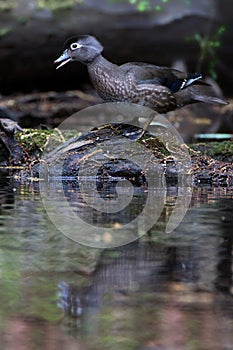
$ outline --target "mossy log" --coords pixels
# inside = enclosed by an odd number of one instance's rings
[[[135,127],[123,124],[107,125],[81,135],[73,130],[62,131],[58,129],[47,129],[43,130],[31,129],[27,129],[23,132],[15,131],[15,140],[22,151],[22,158],[15,164],[13,156],[9,158],[9,151],[2,145],[0,145],[2,169],[6,166],[14,168],[15,165],[20,166],[20,177],[38,177],[38,166],[41,162],[41,158],[46,147],[47,161],[45,156],[45,161],[49,167],[49,171],[54,172],[60,160],[63,162],[63,175],[67,177],[78,177],[79,168],[82,161],[92,156],[96,150],[96,146],[109,140],[114,143],[114,138],[125,135],[127,131],[132,142],[141,143],[145,149],[152,151],[155,157],[157,166],[159,163],[164,168],[164,172],[167,177],[173,180],[177,178],[176,168],[170,152],[157,138],[147,132],[137,141],[132,139],[137,138],[138,132]],[[233,154],[233,140],[228,141],[194,144],[188,149],[191,157],[191,166],[190,173],[193,173],[195,184],[210,184],[218,186],[232,186],[233,180],[233,166],[232,162]],[[124,177],[134,181],[136,185],[145,185],[146,180],[142,169],[131,162],[129,154],[126,155],[129,160],[124,159],[124,151],[119,159],[111,159],[105,154],[98,155],[95,161],[100,166],[103,177]],[[53,150],[49,151],[48,146],[49,141],[53,146]],[[153,160],[150,165],[153,167]],[[104,168],[102,165],[104,159]]]

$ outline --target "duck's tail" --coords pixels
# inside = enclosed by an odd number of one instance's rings
[[[177,105],[181,107],[182,106],[199,102],[207,103],[217,105],[226,105],[229,103],[220,97],[212,96],[203,92],[199,89],[192,85],[187,88],[188,89],[181,90],[177,93],[175,94],[177,102]]]
[[[191,96],[194,101],[207,103],[212,104],[223,105],[227,105],[228,103],[228,102],[218,97],[203,95],[196,94],[192,94],[192,96]]]

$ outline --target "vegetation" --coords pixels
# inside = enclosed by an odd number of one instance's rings
[[[9,33],[12,29],[11,27],[0,27],[0,38],[4,36]]]
[[[13,8],[17,6],[17,5],[16,1],[8,0],[9,1],[1,0],[0,1],[0,13],[5,11],[9,11],[13,9]],[[0,26],[0,38],[4,36],[9,33],[12,29],[10,26]]]
[[[208,65],[207,72],[213,79],[217,80],[217,72],[216,67],[218,55],[218,50],[221,46],[222,35],[226,29],[222,24],[215,31],[209,30],[205,33],[202,34],[196,31],[190,36],[184,38],[185,41],[194,42],[198,45],[200,51],[200,55],[196,70],[198,71],[202,71],[202,66],[205,62]],[[127,3],[131,5],[141,13],[150,11],[163,12],[168,6],[172,4],[172,0],[108,0],[109,4],[117,2]],[[66,0],[62,1],[58,0],[34,0],[33,3],[40,9],[48,8],[52,11],[62,10],[71,8],[76,4],[81,3],[85,3],[85,0]],[[0,13],[4,11],[9,11],[20,5],[16,0],[0,0]],[[0,38],[8,34],[13,28],[7,25],[0,27]],[[185,6],[190,6],[193,0],[181,0]],[[18,21],[23,24],[27,22],[27,17],[18,18]],[[211,19],[210,21],[210,28],[211,26]]]
[[[41,8],[48,8],[53,11],[55,11],[61,9],[66,9],[70,8],[77,3],[81,3],[85,1],[83,0],[66,0],[62,1],[58,0],[38,0],[38,7]]]
[[[109,0],[112,2],[118,2],[122,1],[127,2],[136,7],[138,11],[142,12],[154,10],[159,12],[163,10],[163,6],[167,3],[171,2],[171,0],[157,0],[156,4],[154,1],[150,0]],[[191,1],[192,0],[183,0],[186,5],[189,5]]]
[[[5,1],[7,0],[0,0],[0,12],[4,11],[8,11],[12,9],[17,6],[17,2],[15,1],[9,0]]]
[[[187,37],[186,40],[195,42],[199,45],[200,51],[200,56],[197,71],[201,71],[201,67],[205,60],[209,62],[208,72],[210,76],[214,79],[217,79],[216,65],[217,59],[217,50],[221,45],[221,37],[224,32],[226,28],[222,25],[220,26],[219,26],[216,32],[212,34],[207,33],[207,34],[203,36],[198,33],[196,33],[192,36],[191,37]]]
[[[196,32],[191,36],[185,38],[185,40],[190,41],[196,42],[200,49],[200,56],[197,68],[197,71],[201,71],[201,67],[204,62],[208,62],[208,73],[213,79],[217,79],[216,65],[217,59],[217,51],[221,44],[221,37],[224,32],[226,28],[222,25],[217,28],[216,32],[212,33],[208,32],[202,36],[200,33]],[[109,1],[117,2],[122,1],[127,2],[131,4],[136,7],[139,12],[143,12],[150,11],[154,10],[159,12],[163,11],[165,5],[171,2],[171,0],[157,0],[156,2],[152,0],[111,0]],[[189,6],[191,4],[191,0],[183,0],[185,5]]]
[[[52,137],[53,144],[54,146],[59,145],[67,140],[72,137],[77,136],[77,132],[71,130],[62,132],[58,129],[39,130],[37,129],[24,129],[24,132],[16,132],[15,137],[16,140],[24,152],[26,159],[30,160],[34,160],[40,158],[42,153],[48,142]]]
[[[201,152],[201,154],[209,156],[215,159],[228,161],[228,158],[233,158],[233,140],[216,142],[200,143],[192,145],[191,144],[192,149],[196,150]]]

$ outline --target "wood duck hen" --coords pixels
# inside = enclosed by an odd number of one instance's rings
[[[71,39],[66,42],[64,53],[53,63],[59,63],[57,69],[70,62],[76,61],[87,65],[88,72],[93,85],[100,97],[105,101],[114,101],[134,103],[149,107],[160,113],[165,113],[192,103],[201,102],[224,105],[228,103],[223,100],[216,97],[206,95],[199,91],[198,86],[204,83],[201,81],[202,75],[198,73],[187,74],[171,68],[158,66],[146,63],[134,62],[127,63],[119,66],[110,62],[102,56],[103,47],[95,37],[88,35],[83,35]]]

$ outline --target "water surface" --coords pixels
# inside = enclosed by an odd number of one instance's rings
[[[232,230],[233,192],[232,188],[194,188],[190,208],[182,222],[175,231],[168,233],[163,232],[169,212],[174,205],[175,188],[171,188],[163,211],[157,224],[143,237],[125,246],[105,250],[90,248],[80,245],[65,237],[50,221],[43,206],[37,184],[17,182],[2,175],[0,194],[0,327],[1,350],[21,350],[86,349],[101,350],[105,349],[189,350],[210,350],[233,349],[233,261],[232,257],[233,239]],[[67,187],[67,193],[70,193],[69,200],[77,203],[77,195],[75,186]],[[90,213],[79,203],[78,209],[84,219],[90,220]],[[137,204],[131,207],[132,215],[137,215]],[[128,211],[122,218],[123,221],[129,219]],[[100,223],[105,217],[97,218]]]

